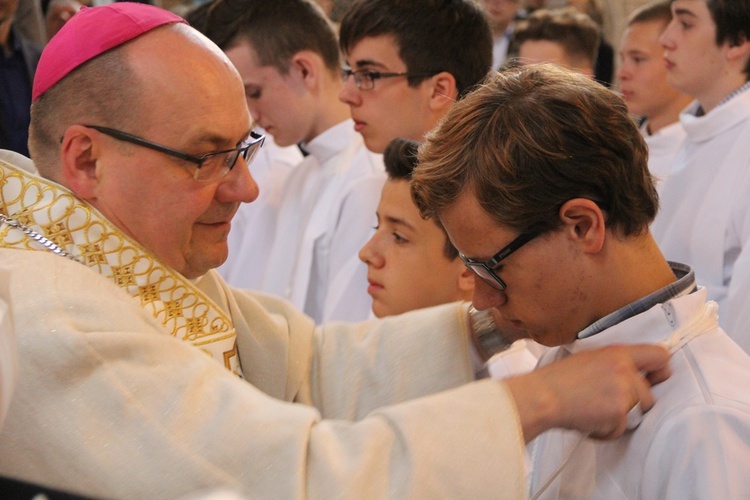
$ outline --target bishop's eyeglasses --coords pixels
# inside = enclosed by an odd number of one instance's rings
[[[264,142],[265,136],[252,132],[234,148],[212,152],[201,155],[194,155],[157,144],[137,136],[108,127],[93,125],[83,125],[86,127],[96,130],[117,140],[134,144],[193,163],[192,170],[193,178],[197,181],[205,182],[217,180],[225,176],[234,166],[241,154],[246,163],[250,164]]]

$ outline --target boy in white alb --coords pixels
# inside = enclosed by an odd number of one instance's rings
[[[667,259],[692,263],[698,283],[706,287],[709,299],[717,300],[721,308],[720,323],[746,351],[750,352],[750,192],[750,87],[747,81],[750,73],[750,3],[726,0],[674,0],[672,4],[673,19],[661,37],[670,84],[697,99],[680,116],[687,137],[668,173],[668,179],[661,189],[660,212],[652,226],[653,234]]]
[[[270,3],[250,0],[238,3],[220,2],[209,8],[205,22],[205,33],[224,50],[243,78],[249,108],[254,120],[281,146],[299,144],[306,156],[288,177],[278,202],[278,215],[272,228],[273,238],[235,224],[225,276],[233,286],[255,288],[285,297],[319,323],[332,320],[362,320],[369,316],[370,301],[366,291],[366,268],[363,264],[352,266],[346,264],[355,260],[358,250],[371,234],[375,209],[385,177],[381,156],[369,152],[354,128],[345,105],[337,100],[341,88],[339,54],[334,31],[324,14],[314,2],[306,0],[286,0]],[[258,263],[254,254],[245,252],[245,246],[259,241],[268,251],[266,260]],[[251,280],[253,269],[263,271],[259,282]]]
[[[690,102],[692,98],[673,87],[669,83],[663,55],[664,51],[659,42],[659,37],[672,19],[671,0],[656,0],[637,9],[629,16],[627,27],[623,33],[620,44],[620,66],[617,73],[620,84],[620,90],[630,112],[642,120],[640,128],[649,150],[649,169],[657,180],[657,190],[661,189],[672,162],[685,137],[685,132],[679,120],[679,114]]]

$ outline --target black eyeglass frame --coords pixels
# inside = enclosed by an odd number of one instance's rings
[[[506,283],[496,274],[494,270],[499,264],[503,260],[540,234],[539,230],[538,231],[526,232],[521,234],[500,250],[489,260],[485,262],[477,261],[466,257],[459,252],[459,255],[466,267],[470,269],[487,283],[494,288],[501,291],[505,291],[507,287]]]
[[[196,164],[196,169],[193,175],[196,181],[205,181],[216,180],[221,178],[233,169],[240,155],[247,161],[250,154],[251,149],[253,149],[253,156],[264,143],[265,136],[252,131],[248,136],[252,139],[248,142],[243,141],[242,145],[234,148],[212,152],[197,156],[170,148],[147,140],[137,136],[115,129],[102,126],[86,124],[85,127],[92,129],[121,141],[127,142]],[[223,167],[226,171],[217,177],[201,178],[199,174],[204,163],[211,158],[232,152],[237,153],[231,158],[231,162]]]
[[[413,78],[423,78],[432,77],[441,71],[426,73],[392,72],[383,72],[366,69],[353,70],[350,68],[341,68],[341,77],[343,82],[346,83],[350,76],[354,76],[355,84],[358,90],[368,91],[374,89],[376,80],[386,78],[402,77]],[[370,82],[366,85],[363,85],[364,82]]]

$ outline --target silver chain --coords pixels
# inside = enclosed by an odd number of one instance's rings
[[[33,230],[16,219],[14,219],[3,214],[0,214],[0,224],[5,224],[9,226],[20,230],[31,238],[39,243],[44,247],[54,253],[80,263],[81,261],[77,258],[64,250],[59,246],[41,234]]]

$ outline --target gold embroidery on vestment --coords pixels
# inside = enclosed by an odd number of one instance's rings
[[[62,186],[19,169],[0,160],[0,212],[44,236],[96,272],[107,278],[134,298],[176,338],[187,340],[208,353],[232,372],[240,374],[239,360],[236,354],[236,333],[227,315],[209,298],[186,278],[163,264],[148,251],[122,233],[95,209]],[[0,247],[27,250],[48,251],[20,230],[12,230],[5,224],[0,229]],[[234,357],[226,355],[235,351]]]

